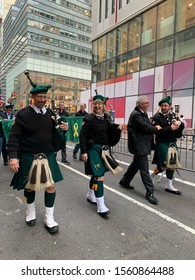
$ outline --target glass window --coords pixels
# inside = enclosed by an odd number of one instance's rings
[[[92,68],[92,77],[91,80],[92,78],[92,83],[98,82],[97,81],[97,65],[93,65]]]
[[[160,65],[169,63],[173,61],[173,37],[171,36],[172,37],[168,37],[161,40],[157,41],[156,58],[156,63],[158,66]]]
[[[102,18],[102,0],[99,0],[99,22],[101,22]]]
[[[109,60],[106,62],[106,79],[110,79],[115,77],[116,75],[115,76],[116,71],[115,69],[116,63],[116,59],[114,58]]]
[[[175,0],[169,0],[171,1],[166,1],[159,5],[158,10],[157,29],[157,38],[159,39],[170,35],[173,34],[174,26],[174,4]]]
[[[128,74],[139,71],[140,55],[140,49],[136,49],[138,50],[134,50],[127,53],[127,72]]]
[[[140,47],[140,42],[141,26],[141,18],[140,16],[135,18],[129,22],[128,31],[128,50],[136,49],[136,48]]]
[[[117,28],[116,35],[117,33],[116,43],[117,55],[123,54],[123,53],[127,52],[127,24],[122,25],[121,27]]]
[[[115,11],[115,0],[112,0],[111,14],[113,14]]]
[[[180,33],[175,36],[175,55],[174,60],[176,61],[188,58],[193,57],[195,56],[195,27],[191,29],[189,29]]]
[[[108,16],[108,0],[105,0],[105,18],[109,17]]]
[[[119,9],[123,8],[122,7],[123,0],[119,0]]]
[[[123,54],[123,55],[117,57],[116,60],[116,75],[118,76],[125,75],[126,73],[127,58],[127,54]]]
[[[176,31],[180,31],[191,27],[195,25],[195,0],[177,0],[176,20]]]
[[[106,58],[106,36],[104,36],[99,39],[98,40],[98,62],[101,62],[105,60]]]
[[[92,64],[97,64],[98,60],[97,45],[97,40],[93,42],[92,45]]]
[[[109,59],[115,56],[116,56],[116,30],[113,31],[107,34],[107,59]]]
[[[155,44],[153,43],[151,44],[150,44],[141,48],[141,53],[140,57],[141,61],[140,66],[140,70],[144,70],[145,69],[154,67],[155,63]]]
[[[101,81],[105,80],[105,69],[106,63],[104,62],[100,63],[99,62],[97,69],[97,81]]]
[[[156,17],[157,11],[156,7],[148,11],[142,15],[142,35],[141,40],[142,40],[141,44],[143,45],[148,44],[155,41],[156,37]]]

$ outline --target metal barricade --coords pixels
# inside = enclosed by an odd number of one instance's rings
[[[195,134],[193,133],[184,133],[181,138],[178,139],[177,142],[180,157],[181,167],[182,170],[191,171],[195,171]],[[115,153],[127,155],[132,156],[128,151],[128,144],[127,133],[123,132],[119,143],[113,148],[113,152]],[[149,160],[152,161],[153,155],[153,151],[152,154],[149,156]]]

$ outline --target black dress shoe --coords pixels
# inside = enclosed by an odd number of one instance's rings
[[[8,166],[8,162],[4,162],[4,166]]]
[[[45,227],[49,233],[54,234],[58,232],[59,230],[59,226],[50,227],[49,228],[46,224]]]
[[[35,226],[36,222],[36,219],[32,219],[34,220],[26,221],[26,224],[29,226]]]
[[[95,205],[97,205],[97,203],[92,201],[88,198],[87,197],[87,201],[92,204]]]
[[[158,200],[151,194],[152,195],[146,195],[146,199],[152,204],[158,205],[156,204],[158,204]]]
[[[171,193],[178,195],[181,195],[182,192],[178,190],[174,191],[167,188],[165,188],[165,191]]]
[[[108,215],[109,213],[110,215],[110,210],[109,210],[105,212],[98,212],[98,214],[102,217],[104,217]]]
[[[69,164],[71,163],[66,160],[62,160],[62,164],[63,163],[67,165],[71,165]]]
[[[131,189],[134,189],[134,187],[128,184],[126,184],[120,181],[119,183],[120,187]]]
[[[73,153],[73,159],[77,159],[77,154],[75,153]]]

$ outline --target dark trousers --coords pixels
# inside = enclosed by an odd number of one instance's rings
[[[77,143],[74,148],[73,153],[76,154],[77,154],[80,148],[80,144],[78,143]]]
[[[6,148],[6,142],[5,138],[3,138],[2,153],[2,155],[4,163],[7,163],[8,161],[8,152]]]
[[[132,180],[139,169],[140,171],[140,173],[142,181],[146,189],[146,196],[153,194],[154,190],[154,186],[149,173],[149,168],[148,159],[147,155],[140,156],[134,155],[133,161],[132,162],[129,166],[126,172],[120,182],[120,183],[125,185],[129,185]]]
[[[67,160],[66,146],[66,141],[64,141],[64,144],[62,149],[61,150],[61,155],[62,159],[60,160],[65,161]]]

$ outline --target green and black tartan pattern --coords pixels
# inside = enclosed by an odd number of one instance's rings
[[[94,175],[92,176],[99,177],[104,176],[105,172],[109,171],[108,170],[105,166],[104,161],[103,161],[101,153],[102,153],[102,149],[103,145],[97,144],[93,144],[91,148],[88,151],[88,161],[85,165],[85,174],[90,175]]]
[[[156,162],[158,166],[162,168],[162,167],[166,167],[167,163],[168,154],[168,150],[170,143],[158,143],[156,144],[155,153],[155,158],[156,156],[155,164]],[[178,149],[178,148],[175,142],[173,142],[175,145],[177,149]]]
[[[14,174],[13,178],[10,184],[11,187],[12,185],[14,190],[15,189],[19,190],[24,189],[26,184],[28,180],[28,175],[35,155],[31,153],[23,153],[22,155],[21,153],[20,163],[20,167],[18,172]],[[48,160],[49,165],[52,175],[54,183],[56,183],[64,179],[63,178],[63,177],[57,162],[56,160],[56,156],[54,152],[45,153],[45,154]]]

